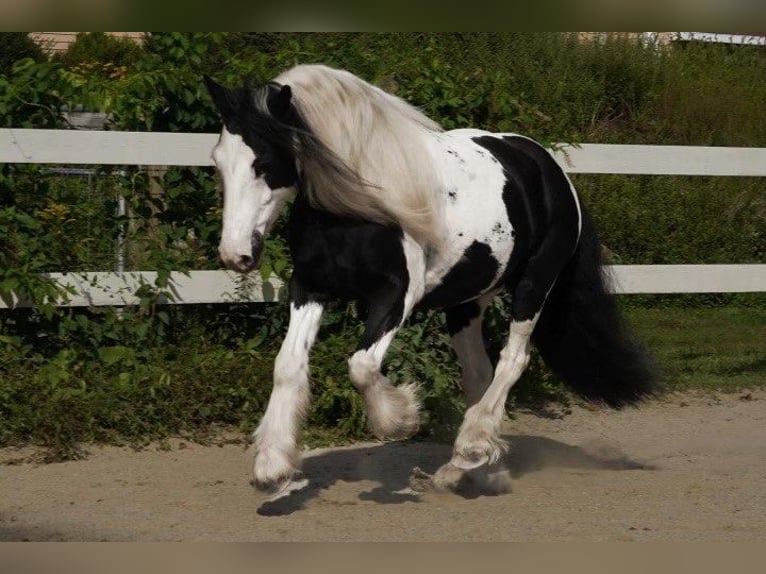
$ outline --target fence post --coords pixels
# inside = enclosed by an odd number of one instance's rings
[[[117,202],[116,215],[119,221],[116,243],[116,256],[115,271],[122,274],[125,270],[126,231],[126,224],[125,219],[127,215],[127,204],[125,196],[123,192],[121,178],[125,178],[126,172],[124,169],[116,170],[117,178]]]

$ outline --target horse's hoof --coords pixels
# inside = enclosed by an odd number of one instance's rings
[[[274,494],[283,490],[292,480],[295,475],[299,472],[300,458],[298,451],[294,449],[286,450],[256,445],[256,453],[253,463],[251,484],[260,491],[269,494]]]
[[[432,478],[432,483],[436,491],[441,492],[455,492],[459,489],[459,485],[463,482],[466,476],[466,471],[455,466],[451,462],[441,466],[434,474]]]
[[[418,467],[414,467],[411,472],[408,482],[408,488],[416,493],[422,494],[433,490],[433,477]]]
[[[504,453],[508,450],[508,444],[498,436],[497,429],[492,425],[487,425],[485,421],[480,420],[478,424],[464,426],[459,433],[454,446],[451,464],[462,470],[472,470],[485,465],[491,465],[499,461]]]
[[[459,452],[455,452],[450,462],[455,467],[464,471],[472,470],[489,463],[491,457],[486,450],[472,449],[470,450],[464,450]]]
[[[250,482],[251,486],[252,486],[259,491],[273,496],[285,490],[292,482],[292,473],[264,479],[253,478]]]

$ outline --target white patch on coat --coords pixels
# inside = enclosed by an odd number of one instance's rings
[[[440,242],[441,248],[429,253],[426,281],[426,294],[440,284],[446,274],[457,264],[467,248],[475,241],[488,245],[500,265],[492,285],[504,274],[515,243],[515,231],[509,219],[506,206],[503,200],[503,190],[506,180],[503,167],[487,149],[474,142],[473,138],[487,136],[495,138],[518,137],[534,142],[531,138],[512,133],[495,133],[473,129],[459,129],[432,135],[430,149],[434,164],[438,166],[441,180],[438,196],[440,212],[444,221],[444,236]],[[561,168],[570,188],[578,214],[578,237],[582,227],[582,213],[578,195],[565,170]]]
[[[447,272],[457,264],[467,248],[475,241],[488,245],[499,266],[494,282],[502,276],[514,246],[513,228],[509,220],[506,206],[503,200],[503,189],[506,179],[503,168],[486,149],[474,142],[472,138],[493,134],[479,130],[452,130],[432,137],[431,152],[435,163],[440,166],[441,183],[439,196],[445,236],[441,242],[442,248],[430,255],[426,277],[426,293],[440,284]]]

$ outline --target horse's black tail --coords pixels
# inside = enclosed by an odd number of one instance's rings
[[[657,390],[657,372],[651,359],[641,344],[636,341],[626,327],[614,296],[608,292],[601,263],[601,249],[593,223],[588,214],[583,211],[582,230],[578,246],[572,259],[557,281],[544,306],[532,339],[549,368],[578,394],[589,400],[601,401],[616,408],[639,401]]]

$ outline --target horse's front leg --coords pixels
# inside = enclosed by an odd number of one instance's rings
[[[415,304],[422,298],[424,290],[425,264],[422,249],[406,235],[402,242],[407,268],[401,277],[382,279],[367,301],[369,310],[364,333],[358,349],[349,360],[350,379],[365,400],[368,425],[373,434],[380,439],[405,439],[416,433],[419,427],[419,404],[417,396],[417,385],[410,383],[394,386],[380,370],[388,349],[398,330],[410,314]]]
[[[408,382],[395,387],[381,371],[381,366],[386,353],[398,329],[398,325],[385,331],[373,322],[368,321],[362,343],[359,348],[349,360],[349,369],[351,381],[364,398],[369,429],[379,439],[401,440],[414,435],[419,427],[419,404],[417,396],[417,385]]]
[[[254,435],[255,455],[253,474],[253,483],[259,489],[272,492],[278,492],[288,487],[294,475],[300,468],[300,455],[298,449],[298,438],[309,404],[309,385],[308,381],[309,353],[317,334],[324,308],[323,304],[310,300],[298,300],[292,297],[288,330],[274,365],[274,384],[266,411]]]

